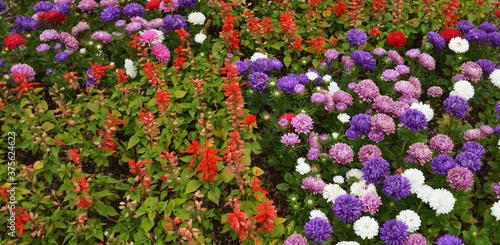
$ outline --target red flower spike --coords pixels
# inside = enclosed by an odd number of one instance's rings
[[[323,50],[323,52],[326,52],[326,50],[321,46],[324,42],[325,38],[323,37],[319,37],[310,41],[306,40],[307,43],[311,43],[312,45],[309,49],[308,47],[308,51],[311,51],[311,49],[315,48],[317,53],[319,54],[322,52],[319,50]]]
[[[257,231],[261,231],[261,230],[265,229],[272,233],[275,231],[271,228],[275,226],[274,221],[274,219],[278,217],[275,210],[275,206],[273,205],[272,205],[274,201],[267,202],[267,198],[264,197],[264,203],[262,204],[258,204],[257,207],[257,212],[256,212],[254,217],[249,220],[257,220],[257,222],[262,223],[264,227],[261,227],[257,229]]]
[[[299,50],[303,50],[301,46],[303,40],[302,39],[298,39],[296,36],[295,41],[292,45],[292,49],[295,50],[297,47]]]
[[[202,148],[198,141],[197,140],[193,140],[191,144],[189,146],[187,151],[182,151],[179,153],[189,153],[193,155],[193,159],[190,161],[189,165],[189,169],[191,172],[192,167],[192,163],[193,163],[197,160],[199,155],[198,153]]]
[[[72,149],[74,150],[69,150],[70,156],[68,157],[70,161],[72,161],[77,164],[80,164],[80,157],[82,157],[82,155],[77,153],[79,152],[77,151],[80,151],[76,148]]]
[[[336,17],[339,17],[346,18],[343,14],[348,12],[348,8],[346,6],[344,2],[340,1],[337,3],[335,3],[333,8],[325,8],[334,12],[335,12]]]
[[[256,116],[254,115],[247,115],[246,117],[246,121],[242,124],[247,125],[248,125],[252,124],[256,122]]]
[[[183,27],[179,30],[175,30],[175,34],[176,32],[181,40],[181,42],[185,42],[186,40],[190,35],[185,31]]]
[[[25,223],[29,221],[28,213],[21,207],[20,209],[14,208],[15,213],[16,213],[19,215],[15,216],[16,221],[15,227],[17,231],[18,229],[19,234],[19,238],[21,237],[25,230],[24,229]]]
[[[0,196],[3,196],[5,199],[7,204],[9,204],[8,197],[8,193],[7,191],[12,189],[8,187],[0,187]]]
[[[53,141],[53,143],[58,145],[61,146],[65,145],[65,143],[61,141],[60,142],[60,138],[58,138],[56,143],[56,141]]]
[[[120,69],[117,69],[118,75],[117,73],[116,78],[119,80],[116,82],[121,83],[122,81],[126,82],[129,77],[128,75],[125,75],[126,72]]]
[[[240,235],[240,241],[242,242],[246,240],[247,235],[245,231],[246,229],[251,228],[248,226],[250,226],[249,222],[247,220],[249,216],[248,214],[239,210],[239,206],[238,204],[239,200],[236,200],[235,203],[234,212],[229,214],[228,215],[228,219],[227,221],[231,224],[231,228],[235,230],[236,233]]]
[[[369,35],[377,36],[377,35],[381,34],[381,33],[378,29],[377,27],[373,27],[369,32]]]
[[[287,11],[287,12],[281,14],[280,17],[280,21],[276,23],[279,24],[283,30],[281,31],[290,37],[293,37],[298,29],[296,27],[297,24],[294,22],[293,17],[294,19],[294,14],[291,13]]]
[[[12,75],[12,76],[16,82],[16,83],[20,84],[19,86],[13,89],[10,90],[13,91],[19,91],[19,94],[17,98],[18,99],[22,96],[23,92],[27,92],[34,89],[32,86],[34,85],[38,85],[41,83],[28,83],[28,82],[25,77],[27,74],[27,72],[23,73],[25,74],[16,74]]]
[[[256,199],[259,200],[257,195],[257,191],[261,191],[263,193],[264,197],[264,199],[266,195],[269,194],[268,192],[259,187],[259,185],[263,182],[258,180],[257,176],[258,172],[257,170],[255,173],[255,177],[254,175],[252,183],[252,188],[255,194]]]

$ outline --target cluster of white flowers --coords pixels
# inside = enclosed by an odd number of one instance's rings
[[[351,117],[347,114],[345,113],[341,113],[336,117],[343,123],[348,123]]]
[[[416,109],[422,112],[425,116],[427,121],[429,122],[433,118],[434,114],[434,112],[430,105],[426,104],[421,103],[423,102],[420,102],[416,103],[412,103],[411,105],[411,109]]]
[[[376,236],[378,235],[379,229],[379,225],[377,221],[373,218],[368,216],[363,216],[354,222],[353,226],[354,232],[355,230],[356,235],[360,236],[363,240],[368,239],[372,239]]]
[[[427,185],[423,184],[424,185],[416,186],[415,188],[415,192],[413,193],[416,193],[418,198],[420,199],[425,203],[429,203],[429,198],[430,194],[435,190],[433,188]]]
[[[333,139],[337,139],[339,137],[339,133],[336,132],[332,133],[332,135]],[[499,144],[500,146],[500,143]]]
[[[311,170],[311,169],[310,165],[306,163],[304,158],[299,158],[297,161],[298,165],[296,167],[296,171],[300,173],[302,175],[304,175],[310,172]]]
[[[310,212],[310,219],[314,219],[314,218],[318,217],[320,218],[328,221],[328,219],[325,213],[320,210],[316,209],[315,209]]]
[[[350,170],[346,173],[346,179],[348,180],[352,177],[357,178],[359,180],[364,180],[362,171],[359,169],[354,168]]]
[[[438,215],[443,214],[447,214],[453,210],[456,200],[451,192],[445,189],[441,188],[440,189],[436,189],[431,192],[428,198],[429,203],[430,207],[434,209]]]
[[[322,194],[324,199],[328,202],[335,203],[335,199],[338,197],[348,193],[337,184],[327,184],[324,188],[324,190]]]
[[[268,56],[264,54],[258,52],[254,53],[251,57],[250,60],[253,62],[260,58],[268,58]]]
[[[449,45],[450,50],[451,50],[457,53],[464,53],[468,51],[469,49],[469,43],[467,40],[460,37],[455,37],[450,40]]]
[[[124,68],[125,66],[126,73],[129,77],[133,79],[134,78],[137,76],[137,68],[138,67],[134,66],[133,61],[129,59],[125,59],[125,63]]]
[[[374,184],[368,184],[367,185],[366,180],[362,179],[364,180],[360,180],[352,184],[350,188],[350,194],[353,195],[358,196],[358,197],[364,194],[371,193],[375,193],[376,195],[376,188]]]
[[[491,212],[492,216],[494,216],[498,222],[500,219],[500,201],[496,201],[498,202],[495,202],[491,208]]]
[[[333,179],[334,183],[339,184],[345,183],[344,182],[344,177],[339,175],[335,176]]]
[[[205,15],[199,12],[193,12],[189,14],[187,21],[195,25],[202,25],[204,24],[206,19]]]
[[[335,92],[340,90],[340,89],[337,83],[333,81],[331,82],[330,83],[328,87],[329,93],[330,94],[334,95],[333,94],[334,92],[335,94]]]
[[[310,81],[311,81],[315,80],[319,77],[317,73],[310,71],[312,72],[307,72],[305,75],[307,76]]]
[[[207,37],[206,35],[202,33],[199,33],[195,35],[195,42],[199,43],[203,43]]]
[[[406,177],[410,182],[411,186],[411,193],[416,193],[416,189],[420,186],[424,184],[425,180],[425,178],[423,172],[417,169],[411,169],[413,168],[409,169],[408,169],[403,172],[402,176]]]
[[[322,80],[326,82],[330,82],[332,77],[329,75],[324,75],[322,78]]]
[[[411,210],[402,210],[396,217],[396,219],[401,221],[405,223],[408,227],[408,232],[412,233],[418,230],[421,224],[421,220],[418,214],[415,212]]]
[[[81,48],[79,51],[80,54],[85,54],[86,52],[86,48]]]
[[[466,80],[462,80],[455,83],[453,91],[450,92],[450,95],[460,96],[461,97],[467,101],[473,97],[475,93],[474,87],[467,81]]]
[[[497,87],[500,87],[500,69],[495,69],[490,75],[490,79],[492,84]]]
[[[359,243],[354,241],[342,241],[340,242],[339,242],[335,245],[359,245]]]

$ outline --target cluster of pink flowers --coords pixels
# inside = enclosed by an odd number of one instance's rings
[[[421,163],[422,166],[427,162],[431,160],[432,158],[432,152],[428,146],[426,144],[418,142],[411,145],[408,151],[406,152],[409,154],[406,158],[405,156],[405,161],[412,164],[417,162],[417,161]]]

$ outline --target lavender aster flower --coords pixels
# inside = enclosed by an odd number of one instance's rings
[[[382,79],[385,81],[397,81],[397,78],[400,74],[394,69],[386,69],[382,74]]]
[[[470,152],[481,158],[484,156],[485,152],[484,147],[480,144],[474,141],[467,141],[462,147],[462,152]]]
[[[295,77],[298,79],[299,83],[304,85],[308,83],[309,83],[309,79],[306,74],[300,74]]]
[[[463,20],[465,21],[460,21],[457,25],[457,29],[462,32],[464,33],[468,33],[469,30],[475,28],[475,25],[471,22],[467,20]]]
[[[401,200],[401,198],[405,198],[409,196],[410,194],[411,186],[409,180],[405,177],[401,175],[393,175],[386,178],[385,177],[383,192],[388,196],[393,196],[395,200]]]
[[[249,67],[245,62],[241,61],[236,61],[231,64],[232,66],[236,66],[236,71],[239,72],[239,76],[244,76],[247,72],[249,68]]]
[[[469,152],[463,152],[454,157],[457,164],[458,165],[467,168],[474,174],[476,174],[481,168],[482,163],[481,162],[479,157],[473,153]]]
[[[475,63],[479,65],[483,71],[484,71],[489,74],[491,74],[495,69],[495,65],[491,60],[485,59],[480,59],[475,62]]]
[[[337,162],[345,164],[353,161],[353,156],[354,154],[352,148],[348,145],[344,143],[338,143],[334,145],[330,149],[329,153],[329,157],[332,158],[334,163]]]
[[[437,48],[440,50],[443,50],[446,45],[446,43],[443,37],[439,34],[435,32],[431,31],[432,32],[428,32],[426,36],[427,36],[428,40]]]
[[[367,41],[367,37],[366,33],[360,30],[355,29],[351,29],[353,30],[348,31],[346,35],[346,41],[350,43],[350,44],[358,47],[366,43]]]
[[[251,74],[248,81],[249,83],[252,87],[252,89],[260,93],[262,93],[262,91],[267,89],[267,82],[269,81],[269,77],[264,73],[260,72],[256,72],[256,73]]]
[[[32,30],[38,30],[40,27],[39,22],[34,19],[30,17],[24,16],[18,16],[15,21],[15,26],[17,26],[16,30],[22,30],[25,32]]]
[[[290,133],[283,135],[281,138],[281,143],[285,144],[285,146],[292,146],[292,148],[293,148],[295,144],[300,143],[301,141],[295,133]]]
[[[371,184],[372,183],[376,185],[382,183],[382,182],[390,172],[390,167],[388,162],[384,159],[380,157],[376,157],[368,160],[364,163],[364,166],[362,170],[363,174],[363,178],[366,180],[367,184]]]
[[[48,75],[53,74],[53,69],[49,68],[47,68],[46,72]]]
[[[67,58],[68,58],[70,54],[66,52],[61,52],[57,54],[56,53],[55,59],[60,62],[65,62]]]
[[[355,86],[353,90],[354,90],[362,100],[367,102],[371,102],[376,98],[380,96],[379,90],[377,86],[373,81],[369,79],[361,80],[358,84],[354,84]]]
[[[372,125],[371,124],[371,116],[364,114],[358,114],[353,117],[349,123],[350,127],[346,132],[347,137],[352,140],[360,135],[368,135],[368,134],[371,130]]]
[[[164,24],[165,25],[163,25],[165,29],[163,31],[165,35],[172,30],[178,30],[182,28],[186,29],[187,25],[187,22],[182,15],[167,15],[163,20]]]
[[[126,21],[124,20],[119,20],[115,22],[115,26],[119,28],[124,27],[126,25]]]
[[[5,64],[6,63],[2,60],[0,60],[0,68],[4,66]]]
[[[285,240],[283,245],[308,245],[307,239],[301,235],[299,234],[293,234]]]
[[[98,7],[98,4],[93,0],[84,0],[80,1],[77,7],[83,12],[89,11],[89,12],[94,9]]]
[[[40,44],[36,49],[37,52],[39,53],[43,53],[49,50],[50,48],[51,47],[47,44]]]
[[[304,226],[304,233],[306,233],[306,236],[313,240],[313,244],[316,242],[327,242],[329,237],[331,237],[331,233],[333,233],[333,230],[329,222],[319,217],[309,220]]]
[[[408,66],[404,65],[397,65],[395,68],[397,72],[401,75],[408,74],[410,71]]]
[[[325,53],[325,57],[331,60],[333,60],[337,58],[339,54],[338,51],[337,51],[333,49],[328,49]]]
[[[346,72],[350,72],[350,68],[354,66],[355,64],[353,60],[349,56],[343,55],[341,59],[342,61],[342,63],[346,71]]]
[[[298,79],[294,76],[292,75],[288,75],[290,76],[285,76],[277,80],[276,88],[281,90],[289,94],[289,93],[293,93],[294,91],[295,86],[299,84],[299,83]]]
[[[423,67],[427,68],[430,70],[434,70],[435,68],[436,63],[434,58],[430,55],[426,53],[421,53],[419,56],[419,61]]]
[[[382,241],[390,245],[401,245],[405,242],[406,238],[409,234],[408,230],[408,226],[403,222],[396,219],[392,219],[387,221],[386,221],[382,226],[380,230],[380,237]]]
[[[373,54],[377,56],[380,56],[386,53],[386,50],[382,48],[377,48],[373,50]]]
[[[500,120],[500,102],[498,102],[495,107],[495,108],[497,112],[497,119]]]
[[[197,2],[197,0],[178,0],[179,7],[180,6],[186,8],[195,6]]]
[[[62,48],[62,44],[58,43],[54,44],[53,48],[56,50],[60,50]]]
[[[491,126],[487,125],[482,125],[480,128],[481,131],[485,134],[492,134],[494,133],[494,129]]]
[[[406,239],[406,240],[403,245],[427,245],[427,241],[426,241],[425,237],[424,237],[420,234],[410,234]]]
[[[404,60],[402,56],[400,55],[399,54],[397,51],[393,50],[389,50],[387,53],[388,56],[393,60],[394,60],[395,64],[398,65],[402,65],[404,64]]]
[[[380,149],[376,146],[371,144],[369,144],[361,147],[358,153],[360,161],[363,163],[372,158],[379,157],[381,157],[382,154]]]
[[[124,16],[125,15],[129,17],[141,16],[144,14],[145,10],[143,6],[137,3],[128,3],[123,9]]]
[[[15,74],[21,74],[27,73],[25,77],[26,81],[30,81],[34,80],[36,74],[34,70],[31,66],[27,64],[23,64],[19,63],[19,64],[12,65],[9,69],[10,69],[10,72],[11,76]]]
[[[460,68],[467,80],[473,81],[477,83],[481,78],[482,74],[482,68],[477,64],[473,62],[469,61],[461,65]]]
[[[460,238],[447,234],[445,236],[439,237],[436,243],[436,245],[464,245],[464,244]]]
[[[313,191],[313,194],[322,194],[325,186],[326,186],[326,183],[320,178],[310,176],[303,179],[301,188],[304,189],[309,189]]]
[[[0,13],[6,10],[7,6],[6,5],[3,1],[0,0]]]
[[[427,94],[431,97],[435,97],[433,98],[440,97],[443,93],[443,92],[441,88],[437,86],[433,86],[431,87],[427,90]]]
[[[96,31],[98,32],[94,32],[91,36],[92,39],[99,41],[101,41],[107,44],[113,41],[113,36],[107,32],[103,31]]]
[[[250,68],[250,71],[253,72],[260,72],[267,73],[271,72],[275,69],[279,67],[281,68],[283,64],[276,59],[259,58],[253,62]]]
[[[292,119],[291,123],[295,129],[296,132],[298,133],[302,133],[307,134],[313,127],[313,122],[312,118],[308,115],[303,113],[301,113],[297,115]]]
[[[486,31],[484,32],[489,33],[498,32],[498,28],[495,24],[488,22],[484,22],[479,26],[481,30]]]
[[[305,86],[301,84],[297,84],[294,88],[294,92],[298,94],[302,94],[304,92]]]
[[[338,217],[339,217],[339,219],[344,221],[344,223],[349,222],[353,222],[357,220],[361,215],[362,208],[360,200],[355,196],[345,194],[336,198],[334,203],[333,206],[334,215]]]
[[[430,148],[434,149],[435,150],[440,154],[444,154],[451,153],[453,150],[454,145],[453,142],[449,136],[441,134],[438,134],[431,138],[430,143]]]
[[[86,22],[79,22],[77,25],[72,28],[72,30],[71,34],[75,36],[84,31],[90,29],[90,25]]]
[[[411,49],[407,51],[405,55],[406,56],[411,58],[415,58],[419,57],[420,53],[421,52],[417,49]]]
[[[399,122],[403,123],[403,126],[413,132],[417,132],[417,131],[425,129],[427,125],[427,121],[424,113],[419,110],[415,109],[407,109],[402,115]]]
[[[454,167],[448,171],[447,178],[447,182],[449,182],[451,188],[456,188],[460,190],[470,190],[474,182],[473,181],[473,176],[472,172],[468,169],[463,167],[457,166]]]
[[[106,22],[108,21],[112,21],[118,19],[120,15],[120,9],[119,9],[115,7],[108,7],[104,9],[100,16],[101,19]]]
[[[54,10],[64,15],[66,15],[66,14],[71,8],[71,6],[63,3],[59,3],[55,5]]]
[[[362,207],[362,211],[366,212],[370,212],[371,215],[373,215],[379,211],[379,207],[382,203],[381,201],[381,197],[374,193],[368,192],[370,193],[365,193],[360,196],[359,199],[361,203]]]
[[[314,93],[311,97],[311,99],[312,103],[316,103],[317,104],[325,102],[326,97],[322,93],[316,92],[318,93]]]
[[[372,54],[366,51],[361,50],[357,50],[352,53],[351,58],[356,64],[361,66],[364,68],[370,69],[372,70],[374,69],[376,64],[376,60],[373,58]]]
[[[67,49],[73,52],[77,52],[79,47],[79,43],[77,39],[72,35],[70,33],[64,32],[60,32],[58,36],[59,40],[64,44]]]
[[[52,2],[46,1],[40,1],[34,5],[33,10],[37,13],[44,12],[48,12],[52,10],[55,6]]]
[[[484,31],[480,29],[474,28],[469,30],[467,35],[464,36],[464,40],[465,39],[470,42],[475,42],[479,44],[486,42],[488,39],[488,34]]]
[[[500,199],[500,183],[492,183],[491,185],[492,191],[496,193],[497,194],[496,198],[499,199]]]
[[[469,108],[468,109],[468,104],[466,100],[459,96],[453,95],[451,96],[450,96],[445,100],[443,104],[445,109],[447,113],[451,112],[454,117],[461,119],[463,119],[467,113]]]
[[[141,24],[137,22],[134,22],[127,24],[127,26],[124,30],[125,33],[131,33],[129,32],[139,31],[137,30],[141,29]],[[166,30],[163,30],[164,34],[166,34],[165,31]]]

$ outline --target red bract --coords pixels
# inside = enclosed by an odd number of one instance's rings
[[[105,75],[105,74],[104,70],[110,68],[111,68],[115,65],[101,66],[102,65],[98,64],[99,63],[93,64],[89,61],[90,66],[91,64],[92,69],[90,73],[96,78],[96,79],[98,83],[101,79],[101,77]]]
[[[381,33],[378,29],[377,27],[373,27],[369,32],[369,35],[377,36],[377,35],[381,34]]]
[[[79,193],[81,193],[83,188],[83,191],[90,192],[89,185],[87,182],[86,177],[87,176],[84,176],[80,178],[82,179],[75,178],[75,182],[73,182],[73,185],[77,188],[74,191],[74,192]]]
[[[116,78],[119,80],[116,82],[121,83],[122,81],[126,82],[129,77],[129,76],[124,74],[127,72],[120,69],[117,69],[118,75],[117,73]]]
[[[107,112],[110,118],[110,120],[104,122],[106,132],[102,131],[99,131],[99,135],[105,135],[105,136],[103,140],[104,141],[104,145],[103,146],[101,141],[101,147],[116,152],[115,149],[116,143],[114,142],[112,138],[117,127],[117,123],[126,124],[128,123],[114,118],[108,109]]]
[[[446,27],[450,26],[449,25],[458,23],[457,19],[458,19],[457,15],[455,14],[459,12],[460,4],[458,0],[452,0],[450,1],[445,1],[443,2],[443,6],[441,7],[442,11],[442,15],[444,16],[444,20],[446,21]],[[445,5],[449,4],[448,5],[448,6]]]
[[[146,164],[150,164],[154,161],[146,161],[148,162],[138,161],[136,164],[135,160],[128,159],[129,166],[131,174],[132,173],[139,173],[135,178],[135,182],[138,182],[140,179],[142,182],[139,186],[143,185],[145,187],[149,186],[152,182],[152,180],[148,173],[146,168],[145,167]]]
[[[138,119],[138,122],[142,122],[147,125],[150,125],[153,121],[155,117],[151,112],[148,112],[146,108],[142,108],[143,111],[140,112],[140,119]]]
[[[65,143],[61,141],[60,142],[60,138],[58,138],[56,143],[56,141],[53,141],[53,143],[59,145],[60,146],[65,145]]]
[[[165,80],[159,79],[160,78],[156,75],[158,74],[162,71],[158,70],[157,70],[159,66],[161,66],[165,64],[166,63],[162,63],[155,66],[152,66],[155,64],[151,62],[150,63],[149,58],[148,61],[146,63],[142,64],[141,63],[142,70],[144,70],[147,79],[150,80],[149,83],[151,85],[155,86],[157,85],[165,82]],[[183,58],[184,60],[186,59],[184,58]],[[176,71],[177,73],[177,68]]]
[[[239,210],[239,206],[238,204],[239,200],[235,201],[234,213],[232,213],[228,214],[228,221],[231,225],[231,228],[235,230],[236,233],[240,235],[240,241],[242,242],[246,240],[248,234],[247,234],[246,230],[250,229],[251,223],[252,222],[247,220],[249,216],[248,214]]]
[[[461,32],[455,29],[449,28],[441,31],[440,34],[446,42],[450,41],[453,38],[457,37],[461,37]]]
[[[70,161],[72,161],[77,164],[80,164],[80,157],[82,157],[82,155],[77,153],[79,150],[75,148],[73,149],[75,150],[69,150],[70,156],[68,157]]]
[[[220,152],[221,150],[216,151],[208,146],[208,140],[206,140],[204,151],[200,152],[202,157],[202,159],[200,163],[197,168],[198,171],[202,171],[203,173],[202,182],[205,184],[206,180],[210,180],[213,184],[214,182],[213,176],[216,176],[218,170],[215,162],[220,161],[224,159],[219,157],[216,154]]]
[[[499,9],[495,11],[496,16],[500,18],[500,9]]]
[[[170,98],[169,100],[169,96],[171,93],[166,90],[161,90],[161,88],[159,88],[155,96],[156,98],[156,102],[160,110],[164,109],[166,107],[166,103],[171,102]]]
[[[230,52],[233,50],[231,49],[236,49],[240,50],[239,44],[240,40],[239,37],[239,33],[235,30],[233,30],[231,36],[227,36],[225,39],[227,44],[228,43],[230,45],[228,49],[228,52]]]
[[[320,36],[320,37],[317,38],[310,41],[306,40],[307,43],[311,43],[312,45],[309,49],[308,47],[308,51],[311,51],[311,49],[315,48],[317,53],[319,54],[322,52],[319,50],[323,50],[323,52],[326,52],[326,50],[321,46],[324,42],[325,38]]]
[[[302,39],[298,39],[296,36],[295,41],[292,45],[292,49],[295,50],[297,47],[299,50],[303,50],[301,46],[303,40]]]
[[[179,69],[180,68],[182,67],[184,63],[187,59],[185,57],[181,57],[186,54],[183,51],[183,46],[181,45],[176,49],[174,49],[174,52],[178,54],[178,56],[173,62],[175,63],[173,64],[176,68],[175,72],[177,73]]]
[[[480,1],[475,1],[472,3],[477,4],[478,4],[482,6],[484,6],[484,4],[483,0],[478,0]]]
[[[343,18],[348,18],[344,16],[345,15],[343,14],[348,12],[348,8],[346,7],[344,2],[340,1],[336,3],[335,3],[333,8],[325,8],[327,9],[335,12],[336,17],[340,17],[339,16]]]
[[[396,48],[400,48],[405,45],[406,45],[407,41],[406,37],[402,32],[394,31],[389,34],[386,39],[387,44],[394,46]]]
[[[277,22],[277,24],[279,24],[281,26],[282,30],[281,32],[286,33],[289,37],[293,37],[298,29],[294,26],[298,25],[293,21],[294,16],[293,14],[287,11],[287,12],[281,14],[280,17],[280,22]]]
[[[19,86],[13,89],[10,90],[13,91],[19,91],[19,95],[18,95],[17,99],[21,98],[22,94],[25,92],[29,92],[29,90],[33,90],[34,89],[32,86],[41,84],[39,83],[28,83],[28,82],[25,78],[25,77],[27,74],[27,72],[23,73],[25,74],[16,74],[12,75],[12,76],[16,82],[16,83],[20,84]]]
[[[383,0],[375,0],[372,2],[372,6],[370,10],[372,12],[379,12],[383,11],[384,8],[389,8],[389,6],[383,4]]]
[[[253,176],[252,187],[255,194],[256,199],[259,200],[257,195],[257,191],[261,191],[263,193],[264,197],[269,193],[258,186],[263,182],[259,180],[258,180],[257,176],[258,172],[257,170],[254,177]]]
[[[189,166],[189,170],[191,171],[192,165],[195,161],[197,161],[199,155],[198,153],[202,148],[202,147],[197,140],[192,140],[192,143],[188,146],[188,150],[186,151],[182,151],[179,153],[188,153],[193,154],[193,158],[190,162]]]
[[[24,232],[24,229],[25,223],[29,221],[28,213],[21,207],[19,210],[16,208],[14,208],[15,213],[19,214],[16,217],[15,215],[16,223],[15,227],[16,229],[17,231],[18,229],[19,235],[20,238]]]
[[[26,42],[24,36],[17,34],[11,34],[5,38],[3,43],[10,51],[18,46],[23,47]]]
[[[8,192],[6,191],[11,190],[11,188],[5,187],[0,187],[0,196],[3,196],[5,199],[7,204],[9,204],[8,197]]]
[[[317,7],[321,2],[321,0],[310,0],[309,5],[307,6],[312,7]]]
[[[175,34],[176,32],[181,40],[181,42],[185,42],[187,37],[191,36],[185,31],[183,27],[179,30],[175,30]]]
[[[274,221],[274,219],[278,217],[275,210],[275,206],[273,205],[272,205],[274,201],[267,202],[267,200],[264,195],[264,203],[262,204],[258,204],[257,207],[257,211],[254,217],[250,220],[255,220],[258,222],[262,223],[264,227],[261,227],[256,230],[259,231],[265,229],[272,233],[275,231],[271,228],[275,226]]]
[[[256,122],[256,116],[254,115],[247,115],[246,117],[246,121],[242,124],[247,125],[248,125],[252,124]]]

